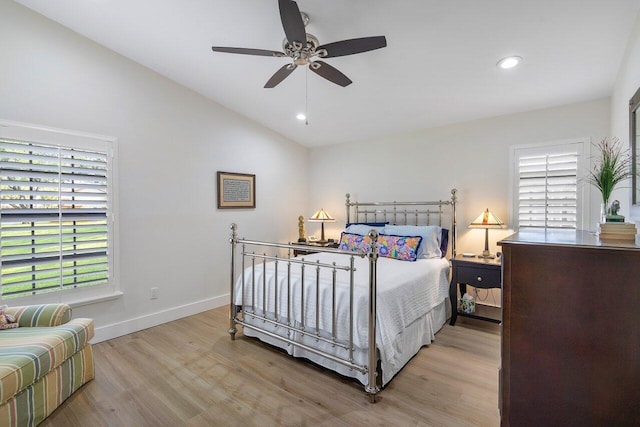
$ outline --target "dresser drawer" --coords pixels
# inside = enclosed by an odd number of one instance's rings
[[[501,281],[501,272],[499,268],[494,268],[490,269],[486,268],[479,268],[464,266],[459,266],[457,269],[457,283],[464,283],[478,288],[493,287],[500,287]]]

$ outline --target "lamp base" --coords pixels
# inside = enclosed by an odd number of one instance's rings
[[[487,259],[493,259],[496,257],[492,255],[491,256],[488,245],[488,228],[486,228],[485,231],[485,244],[484,249],[482,255],[478,255],[478,258]]]

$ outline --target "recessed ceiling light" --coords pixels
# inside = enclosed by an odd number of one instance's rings
[[[518,56],[512,56],[503,58],[499,61],[498,60],[497,66],[503,69],[508,69],[513,68],[520,64],[523,61],[522,57]]]
[[[303,113],[298,113],[296,116],[297,119],[301,121],[306,120],[306,115]]]

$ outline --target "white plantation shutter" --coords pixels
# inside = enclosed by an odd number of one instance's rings
[[[566,228],[575,229],[581,227],[582,207],[582,197],[578,187],[582,158],[582,144],[574,143],[548,147],[524,148],[515,150],[516,185],[515,204],[515,216],[519,227],[556,228]]]
[[[109,281],[109,228],[108,213],[110,192],[109,183],[109,154],[104,150],[67,147],[0,138],[0,288],[3,298],[13,297],[104,284]]]

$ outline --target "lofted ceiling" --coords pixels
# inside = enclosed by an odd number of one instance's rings
[[[381,35],[386,36],[388,47],[370,52],[324,60],[354,80],[352,85],[342,88],[301,67],[273,89],[262,88],[269,78],[290,59],[211,52],[211,45],[281,50],[284,34],[276,0],[15,0],[37,12],[293,140],[307,146],[341,143],[600,98],[610,95],[640,4],[640,0],[331,0],[298,0],[299,9],[311,17],[306,31],[316,36],[322,44],[345,39]],[[512,54],[525,58],[521,66],[508,71],[495,67],[498,60]],[[308,124],[295,119],[296,114],[305,110],[307,104]]]

